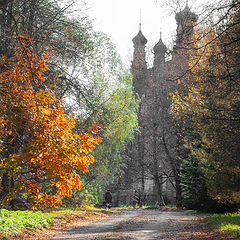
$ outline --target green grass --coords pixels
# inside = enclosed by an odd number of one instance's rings
[[[215,226],[221,231],[226,232],[230,234],[234,237],[240,238],[240,212],[236,213],[218,214],[214,214],[207,217],[208,220],[210,225],[214,225]]]
[[[51,214],[38,211],[37,212],[29,211],[9,211],[1,208],[0,213],[0,232],[3,236],[7,236],[10,234],[19,233],[22,229],[27,228],[40,228],[47,227],[54,222],[51,219]]]

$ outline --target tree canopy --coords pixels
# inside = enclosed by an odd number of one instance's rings
[[[16,62],[10,62],[4,58],[1,65],[7,69],[0,74],[1,88],[1,130],[2,152],[1,169],[5,175],[9,175],[12,179],[11,191],[9,191],[10,196],[3,196],[9,200],[13,199],[14,194],[18,191],[27,192],[32,204],[36,205],[39,201],[48,203],[52,206],[58,206],[63,196],[70,196],[73,188],[81,189],[81,183],[78,171],[83,172],[88,171],[89,164],[93,162],[94,158],[89,153],[94,149],[94,145],[101,141],[93,135],[98,131],[98,126],[93,126],[88,133],[82,134],[78,134],[73,131],[77,120],[70,114],[65,114],[58,97],[49,89],[41,89],[41,85],[45,80],[43,76],[43,72],[48,70],[46,64],[49,60],[47,54],[39,57],[35,54],[32,46],[34,42],[26,36],[19,36],[19,44],[16,48]],[[45,190],[42,184],[47,180],[51,186],[56,188],[55,192],[50,193]]]
[[[192,155],[197,158],[206,178],[206,184],[209,196],[221,202],[239,203],[240,199],[239,179],[240,173],[240,165],[239,152],[240,148],[239,141],[240,132],[239,105],[240,100],[239,97],[239,38],[239,3],[233,1],[224,3],[221,8],[221,14],[216,25],[205,26],[198,29],[195,34],[192,40],[195,45],[190,58],[189,73],[186,77],[186,86],[189,91],[177,92],[173,93],[172,113],[176,117],[191,123],[191,131],[200,137],[200,145],[191,144],[191,138],[187,137],[188,147],[191,151]]]
[[[0,197],[3,204],[6,199],[13,208],[15,198],[21,197],[36,207],[42,204],[56,206],[62,203],[62,198],[82,189],[84,184],[90,188],[90,183],[94,178],[97,189],[108,183],[118,171],[122,162],[120,154],[126,142],[130,140],[133,132],[137,127],[137,102],[133,96],[131,84],[131,75],[123,66],[112,43],[106,35],[93,30],[89,19],[82,9],[79,14],[70,15],[74,1],[70,0],[66,4],[60,1],[50,0],[13,1],[8,0],[0,3],[0,31],[1,58],[0,85],[0,99],[1,103],[0,126],[1,135],[0,144],[1,162],[0,167],[1,189]],[[93,151],[96,144],[101,142],[98,151]],[[102,183],[100,187],[96,182]]]

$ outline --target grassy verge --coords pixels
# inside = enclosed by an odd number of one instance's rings
[[[236,213],[230,214],[232,213],[224,214],[214,214],[210,216],[207,217],[208,220],[210,225],[214,225],[216,227],[221,231],[228,233],[234,237],[240,238],[240,212]]]
[[[9,211],[1,208],[0,213],[0,233],[5,237],[11,234],[15,234],[20,233],[22,229],[29,228],[47,228],[50,224],[54,224],[49,213],[44,213],[39,211],[35,212],[29,211]]]
[[[80,221],[84,222],[87,221],[96,220],[100,219],[109,215],[113,211],[103,209],[86,208],[88,209],[55,209],[47,210],[47,212],[35,211],[9,211],[4,209],[0,209],[0,239],[18,239],[17,236],[24,234],[30,235],[37,230],[42,230],[37,234],[41,234],[43,229],[54,228],[63,228],[70,224],[74,222]]]

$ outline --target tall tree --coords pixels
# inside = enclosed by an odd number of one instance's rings
[[[195,38],[195,50],[191,60],[190,67],[192,75],[187,85],[189,89],[188,94],[178,93],[174,96],[173,112],[178,113],[182,111],[183,115],[189,110],[193,131],[199,135],[203,144],[201,151],[196,151],[192,147],[192,153],[203,165],[209,195],[214,198],[223,202],[238,203],[240,199],[239,178],[239,129],[239,54],[239,3],[235,1],[227,2],[220,8],[222,13],[218,19],[218,24],[204,29],[201,34],[196,33]]]
[[[96,201],[99,201],[101,197],[101,191],[105,189],[103,188],[121,174],[120,170],[124,165],[124,160],[122,156],[126,143],[132,139],[134,131],[137,129],[137,117],[138,101],[133,94],[132,85],[132,75],[123,67],[115,48],[106,36],[102,33],[96,33],[94,47],[95,57],[85,59],[86,65],[82,68],[75,68],[75,74],[76,78],[72,79],[73,86],[64,94],[71,98],[67,107],[70,109],[75,109],[78,119],[78,125],[82,130],[92,122],[102,123],[102,127],[100,135],[103,139],[101,145],[94,153],[96,160],[92,166],[89,173],[84,176],[87,186],[87,190],[91,189],[94,194],[93,198],[97,197]],[[81,81],[82,78],[88,81]]]
[[[7,69],[0,74],[1,90],[0,94],[1,108],[1,113],[0,117],[1,121],[1,171],[2,175],[1,192],[1,200],[14,200],[16,192],[20,192],[27,193],[30,202],[34,205],[41,203],[45,203],[54,206],[59,205],[63,196],[71,196],[73,188],[81,189],[81,184],[79,173],[88,171],[88,165],[94,161],[93,156],[88,154],[100,140],[93,135],[98,131],[97,127],[90,128],[88,133],[80,135],[74,132],[76,120],[71,114],[65,114],[58,97],[48,88],[40,89],[46,78],[42,75],[47,69],[46,63],[49,61],[47,55],[37,56],[32,46],[34,44],[32,40],[25,36],[19,36],[19,45],[16,46],[16,60],[15,62],[3,57],[1,65]],[[50,192],[45,187],[46,180],[54,188]]]
[[[39,90],[50,89],[59,97],[64,100],[61,105],[67,113],[76,113],[77,122],[74,129],[80,134],[85,133],[92,122],[101,122],[103,125],[102,135],[105,139],[101,149],[95,155],[99,160],[95,162],[96,169],[92,168],[90,175],[104,179],[108,182],[118,170],[122,160],[120,154],[126,141],[130,139],[132,133],[136,127],[136,115],[137,101],[132,97],[131,80],[130,74],[123,68],[115,49],[109,39],[105,34],[93,31],[89,20],[82,7],[79,16],[75,12],[71,15],[75,0],[70,0],[65,3],[59,0],[41,0],[17,1],[7,0],[0,7],[3,10],[0,12],[1,22],[1,56],[5,56],[14,60],[15,56],[14,46],[17,44],[19,34],[26,34],[35,40],[34,48],[36,55],[40,56],[47,48],[51,59],[48,65],[48,70],[42,74],[47,77],[44,82],[38,86]],[[89,183],[90,177],[84,181]],[[109,168],[115,171],[109,172]],[[4,71],[4,65],[1,70]]]

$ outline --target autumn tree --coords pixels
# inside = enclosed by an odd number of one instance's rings
[[[64,5],[62,1],[56,0],[39,0],[19,1],[5,0],[0,6],[0,44],[1,48],[0,52],[0,56],[14,57],[14,47],[16,44],[16,40],[15,36],[26,34],[30,36],[36,41],[35,48],[36,53],[41,55],[47,48],[50,54],[54,55],[48,68],[48,80],[44,84],[53,84],[56,75],[63,77],[59,78],[58,77],[57,86],[63,90],[56,92],[60,97],[65,88],[68,83],[68,78],[63,69],[69,74],[71,75],[71,69],[76,65],[81,65],[81,60],[85,59],[85,57],[91,55],[93,50],[92,44],[94,40],[94,36],[90,22],[85,12],[84,4],[82,4],[79,0],[77,8],[73,0],[66,1]],[[76,9],[78,9],[78,14],[76,13]],[[72,17],[74,12],[74,18]]]
[[[6,56],[9,58],[14,58],[14,47],[16,44],[16,36],[20,34],[28,34],[35,41],[34,48],[36,55],[40,55],[47,49],[52,58],[48,65],[48,70],[42,74],[48,78],[38,87],[41,89],[50,88],[59,98],[66,100],[60,104],[67,113],[76,113],[77,122],[75,127],[75,131],[80,134],[85,133],[92,122],[97,122],[101,121],[104,126],[102,136],[107,138],[99,153],[99,160],[94,164],[99,166],[92,169],[92,176],[89,172],[89,178],[84,177],[87,184],[93,177],[99,179],[95,183],[101,183],[100,179],[105,179],[103,184],[109,181],[118,170],[121,163],[120,151],[124,148],[124,144],[130,136],[132,131],[136,128],[135,113],[136,104],[135,100],[131,100],[131,76],[122,66],[113,45],[105,34],[93,31],[91,24],[83,4],[76,3],[72,0],[67,1],[51,0],[43,0],[16,1],[6,0],[0,5],[1,29],[1,56]],[[109,166],[114,167],[114,171],[109,172]],[[123,115],[128,112],[128,119]],[[113,140],[107,140],[109,136]]]
[[[75,111],[78,122],[77,126],[81,129],[84,129],[92,122],[102,123],[102,128],[100,134],[103,140],[100,146],[94,151],[95,161],[91,166],[89,172],[83,176],[85,185],[84,192],[80,193],[76,192],[76,198],[79,203],[79,195],[87,195],[96,202],[100,202],[102,195],[102,191],[116,178],[121,175],[122,168],[125,164],[122,154],[127,143],[132,139],[134,131],[137,129],[137,117],[138,101],[133,94],[132,85],[132,77],[128,70],[125,69],[117,53],[115,48],[106,35],[102,33],[95,33],[94,52],[94,58],[90,57],[84,60],[85,66],[75,68],[73,78],[68,77],[71,81],[65,91],[63,96],[67,99],[72,99],[66,103],[66,109]],[[76,201],[72,198],[72,202]]]
[[[131,82],[131,75],[124,69],[116,52],[115,48],[105,34],[93,31],[91,24],[85,11],[84,5],[79,5],[76,12],[76,4],[71,0],[65,2],[56,0],[50,1],[46,0],[14,1],[7,0],[2,6],[1,19],[1,37],[2,55],[14,58],[14,46],[16,42],[15,36],[21,34],[28,34],[36,41],[34,45],[35,52],[40,55],[46,49],[48,49],[50,56],[54,56],[48,66],[48,70],[44,72],[44,76],[47,76],[46,81],[40,85],[40,89],[47,87],[51,89],[59,97],[65,100],[61,105],[67,113],[76,113],[77,122],[74,129],[78,133],[84,133],[93,122],[101,122],[103,125],[101,136],[105,139],[98,151],[94,154],[96,161],[92,166],[89,173],[81,176],[86,191],[81,193],[74,191],[74,193],[87,196],[86,192],[89,192],[90,197],[96,198],[96,192],[101,192],[101,189],[113,179],[115,174],[120,175],[119,169],[124,165],[121,154],[127,141],[131,139],[132,133],[136,127],[136,114],[137,103],[132,95]]]
[[[209,196],[221,202],[239,203],[239,126],[239,3],[236,1],[229,2],[225,1],[221,6],[212,8],[212,11],[219,11],[219,16],[217,17],[217,23],[205,27],[197,32],[193,41],[195,44],[195,50],[191,57],[189,68],[192,74],[187,86],[189,90],[187,93],[176,93],[173,98],[173,113],[181,118],[188,113],[191,120],[193,134],[198,134],[202,143],[202,148],[197,148],[190,144],[191,153],[199,162],[204,172]]]
[[[54,94],[52,90],[43,85],[46,80],[44,73],[48,70],[46,65],[49,61],[47,52],[39,57],[35,54],[33,46],[35,42],[26,36],[18,36],[19,43],[15,49],[15,59],[2,58],[1,66],[3,70],[0,75],[1,89],[0,95],[1,103],[1,114],[0,118],[1,124],[1,200],[8,201],[13,205],[15,194],[27,193],[28,199],[33,206],[44,204],[54,206],[61,204],[61,200],[63,196],[71,196],[73,188],[80,189],[82,185],[79,174],[88,171],[88,167],[94,160],[93,156],[89,153],[94,149],[94,145],[101,140],[94,135],[98,130],[97,126],[90,127],[88,132],[80,134],[74,131],[76,120],[72,114],[65,114],[61,104],[61,100]],[[46,187],[46,183],[51,186],[50,190]]]
[[[14,45],[14,40],[13,36],[21,34],[29,34],[36,42],[39,52],[43,51],[48,47],[55,51],[55,56],[62,56],[62,62],[64,57],[66,62],[68,57],[81,57],[91,49],[91,42],[89,39],[91,32],[91,26],[90,21],[84,11],[84,3],[78,2],[78,7],[75,5],[73,0],[66,1],[64,5],[61,0],[31,0],[27,1],[19,0],[20,1],[5,0],[0,4],[1,30],[1,51],[3,52],[10,51]],[[74,15],[74,20],[70,15],[74,12],[74,8],[80,11]]]

